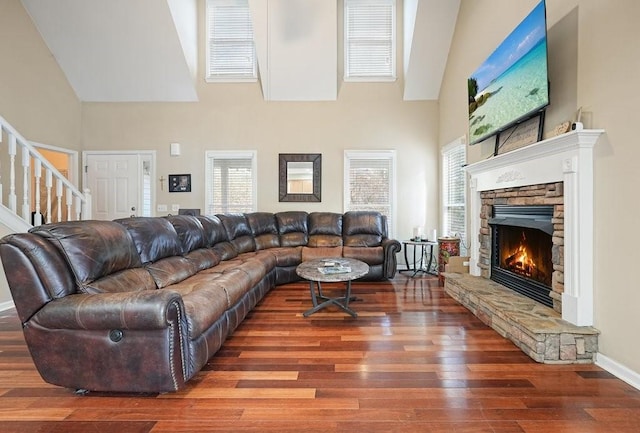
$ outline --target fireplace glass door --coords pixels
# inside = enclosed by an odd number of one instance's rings
[[[551,216],[553,211],[540,207],[510,207],[506,216],[500,214],[505,209],[494,209],[494,217],[490,222],[492,229],[491,279],[504,285],[547,306],[552,306],[553,302],[549,294],[551,290],[553,269],[552,254],[553,249]]]
[[[551,253],[552,247],[552,238],[541,230],[509,226],[500,226],[498,240],[499,244],[497,250],[499,254],[497,266],[505,270],[516,274],[524,278],[531,279],[551,287],[552,265]]]

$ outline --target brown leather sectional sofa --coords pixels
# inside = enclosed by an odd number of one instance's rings
[[[79,221],[38,226],[25,233],[11,234],[0,240],[0,255],[28,347],[38,370],[45,381],[61,386],[81,390],[135,392],[164,392],[178,390],[203,367],[254,306],[275,286],[298,280],[295,270],[298,263],[311,258],[338,256],[357,258],[369,264],[370,272],[364,279],[376,280],[392,278],[396,271],[396,253],[401,249],[398,241],[388,238],[386,219],[376,212],[316,213],[296,212],[260,213],[210,216],[176,216],[126,219],[114,221]]]

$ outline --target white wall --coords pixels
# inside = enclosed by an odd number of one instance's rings
[[[640,386],[640,348],[635,330],[640,327],[640,316],[637,311],[640,300],[636,272],[640,234],[635,228],[640,210],[635,179],[640,155],[635,118],[640,112],[635,96],[635,81],[640,65],[640,51],[637,46],[640,35],[637,19],[640,15],[640,3],[634,0],[607,2],[596,0],[546,0],[550,36],[549,57],[551,76],[552,99],[546,126],[547,130],[563,120],[569,120],[580,105],[585,111],[585,127],[606,129],[606,134],[595,147],[595,269],[595,327],[601,331],[599,342],[600,362],[636,385]],[[463,0],[440,98],[439,141],[441,145],[467,132],[466,91],[466,78],[539,1],[532,0],[514,2],[510,0]],[[480,144],[469,148],[469,162],[476,162],[491,154],[492,144]]]
[[[0,70],[0,115],[29,140],[58,146],[76,150],[80,148],[81,105],[61,70],[58,66],[19,0],[0,0],[0,56],[2,66]]]
[[[22,135],[30,140],[76,150],[80,150],[81,118],[81,105],[63,74],[19,1],[13,0],[0,0],[0,57],[2,65],[0,69],[0,115]],[[4,274],[0,269],[0,310],[11,303],[11,298]],[[5,144],[0,142],[0,165],[6,168],[7,153]],[[0,238],[11,231],[4,225],[0,224]],[[5,174],[2,179],[5,183],[8,178]],[[5,187],[3,192],[7,193],[9,188]]]
[[[435,227],[437,219],[437,104],[433,102],[403,102],[401,87],[397,83],[384,85],[366,84],[344,84],[337,102],[264,102],[257,84],[201,85],[199,103],[83,104],[83,141],[85,150],[157,149],[157,176],[166,178],[169,174],[192,173],[192,192],[175,194],[160,190],[160,182],[156,178],[157,204],[178,204],[184,208],[203,208],[205,199],[204,178],[204,152],[210,150],[256,149],[258,153],[258,210],[263,211],[301,210],[342,212],[343,203],[343,154],[345,149],[396,149],[398,176],[398,238],[411,237],[413,225]],[[322,153],[322,203],[278,203],[278,153]],[[182,156],[169,157],[170,142],[181,142]]]

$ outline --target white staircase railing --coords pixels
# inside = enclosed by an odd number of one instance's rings
[[[91,196],[89,190],[82,192],[73,184],[27,140],[0,115],[0,149],[7,147],[7,154],[0,153],[0,194],[1,204],[17,215],[29,225],[37,225],[68,220],[91,219]],[[4,191],[7,174],[9,179],[8,192]],[[18,207],[18,197],[22,201]],[[19,163],[15,160],[19,154]],[[42,197],[46,193],[43,204]],[[17,182],[21,178],[23,182]]]

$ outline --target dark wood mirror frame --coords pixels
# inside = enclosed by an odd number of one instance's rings
[[[286,153],[284,154],[279,154],[279,202],[321,202],[321,154],[298,154]],[[287,162],[309,162],[313,163],[313,184],[312,193],[288,193],[287,186]]]

